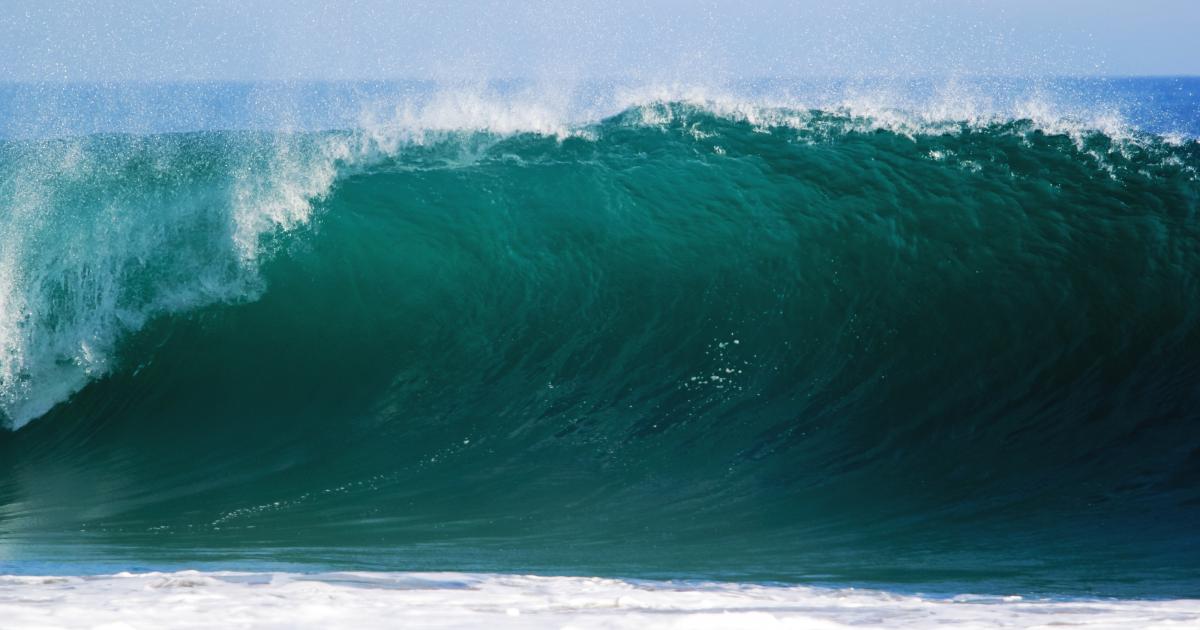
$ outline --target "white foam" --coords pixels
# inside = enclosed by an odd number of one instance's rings
[[[375,628],[652,628],[788,628],[1037,628],[1062,626],[1098,629],[1200,628],[1200,600],[1030,599],[1014,596],[978,596],[932,597],[875,590],[729,583],[642,581],[595,578],[445,573],[329,573],[322,574],[185,572],[77,577],[0,576],[0,626],[7,628],[342,628],[364,630]]]

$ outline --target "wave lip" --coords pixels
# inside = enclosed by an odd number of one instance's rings
[[[400,618],[408,628],[681,628],[992,628],[1031,628],[1065,624],[1103,628],[1178,628],[1200,623],[1200,600],[1026,599],[1019,596],[931,596],[868,590],[730,583],[633,581],[599,578],[447,573],[243,573],[183,571],[174,573],[128,573],[93,576],[0,576],[0,605],[6,612],[6,622],[21,627],[51,623],[58,628],[112,626],[221,628],[236,625],[302,628],[389,628]]]

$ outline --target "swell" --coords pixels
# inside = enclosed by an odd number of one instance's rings
[[[7,536],[76,535],[125,544],[297,548],[403,547],[401,566],[488,568],[517,558],[533,567],[602,565],[621,572],[737,564],[774,576],[837,575],[915,567],[952,573],[991,562],[995,575],[1091,575],[1111,564],[1178,577],[1197,567],[1200,377],[1197,143],[1075,130],[1067,134],[1022,120],[919,128],[819,111],[723,111],[662,102],[557,136],[446,131],[393,145],[344,133],[280,137],[171,136],[179,158],[153,170],[132,158],[101,184],[80,183],[77,228],[129,196],[129,232],[68,234],[64,248],[121,244],[125,252],[91,251],[69,286],[42,288],[46,319],[7,320],[8,414],[44,379],[81,372],[77,393],[19,431],[0,437],[0,532]],[[78,329],[104,331],[106,363],[90,372],[64,349],[45,368],[13,377],[12,353]],[[61,264],[63,253],[22,238],[22,263]],[[266,214],[229,214],[230,200],[283,200]],[[119,269],[114,297],[89,284],[91,269]],[[279,164],[316,179],[295,188]],[[168,216],[154,203],[156,189],[175,200]]]

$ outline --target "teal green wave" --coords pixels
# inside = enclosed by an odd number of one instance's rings
[[[1200,563],[1200,282],[1200,143],[1043,128],[1029,121],[900,128],[829,112],[792,112],[764,122],[665,103],[646,106],[560,136],[459,131],[425,134],[386,150],[351,131],[295,135],[220,133],[89,138],[3,145],[8,254],[9,302],[25,309],[7,320],[2,407],[17,431],[0,434],[0,540],[140,548],[150,557],[192,557],[218,550],[280,559],[345,558],[367,567],[589,571],[629,575],[741,573],[778,579],[903,579],[969,576],[1087,590],[1162,578],[1189,589]],[[72,155],[89,167],[61,168]]]

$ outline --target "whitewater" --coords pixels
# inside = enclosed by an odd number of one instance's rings
[[[1063,600],[965,595],[934,597],[848,588],[828,589],[795,586],[446,573],[348,573],[314,574],[191,572],[126,574],[84,577],[0,577],[0,611],[7,627],[177,628],[236,627],[275,628],[455,628],[760,628],[1033,628],[1065,625],[1096,629],[1196,627],[1200,622],[1200,601]]]

